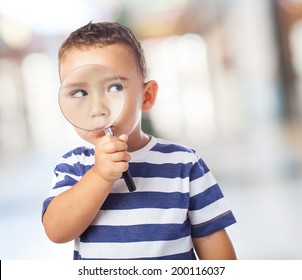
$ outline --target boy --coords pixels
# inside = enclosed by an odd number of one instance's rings
[[[75,127],[76,132],[86,141],[91,144],[86,147],[80,147],[66,154],[56,168],[54,180],[50,196],[43,203],[43,222],[46,233],[52,241],[59,243],[75,240],[74,259],[196,259],[196,254],[199,259],[236,259],[236,254],[224,228],[236,222],[234,216],[225,204],[222,192],[211,173],[203,161],[197,158],[194,151],[186,147],[158,139],[143,132],[141,128],[141,112],[150,110],[155,102],[158,86],[154,80],[146,81],[146,69],[143,51],[138,41],[129,29],[117,23],[90,23],[73,32],[62,45],[59,51],[59,69],[61,82],[76,67],[88,64],[98,64],[113,70],[119,77],[123,77],[123,84],[125,95],[125,102],[122,114],[112,128],[115,136],[105,135],[99,132],[82,130]],[[128,192],[121,175],[129,168],[138,189],[134,192]]]

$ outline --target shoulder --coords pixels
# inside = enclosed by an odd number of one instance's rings
[[[189,167],[194,169],[199,168],[204,171],[209,171],[204,162],[201,158],[196,152],[195,150],[185,145],[179,143],[166,140],[165,139],[157,138],[156,143],[150,150],[154,157],[160,159],[167,160],[171,163],[175,163],[176,164],[180,163],[185,164]]]
[[[198,176],[202,175],[210,171],[207,165],[201,157],[197,154],[195,150],[185,145],[159,138],[157,138],[157,142],[156,143],[151,150],[152,151],[160,153],[165,155],[169,155],[170,160],[174,162],[180,162],[189,164],[190,162],[191,167],[191,171],[194,175],[194,173],[198,173],[199,175]]]

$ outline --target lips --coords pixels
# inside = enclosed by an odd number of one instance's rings
[[[100,129],[96,129],[96,130],[90,132],[95,136],[98,137],[101,137],[105,135],[105,131]]]

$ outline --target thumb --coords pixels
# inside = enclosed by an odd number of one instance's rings
[[[118,137],[121,141],[126,142],[128,141],[128,135],[127,134],[123,134]]]

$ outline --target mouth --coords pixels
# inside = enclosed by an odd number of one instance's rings
[[[101,137],[105,135],[105,131],[102,129],[96,129],[90,132],[93,136],[97,137]]]

